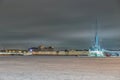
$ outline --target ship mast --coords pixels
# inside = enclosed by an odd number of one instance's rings
[[[95,35],[95,47],[98,48],[99,47],[99,43],[98,30],[98,20],[96,18],[96,25],[95,32],[96,30]]]

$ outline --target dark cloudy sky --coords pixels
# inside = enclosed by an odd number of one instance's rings
[[[99,34],[100,38],[101,45],[105,48],[120,48],[120,1],[118,0],[1,0],[0,3],[0,48],[16,48],[27,49],[28,47],[37,46],[41,44],[48,45],[46,46],[52,45],[57,48],[77,48],[75,49],[89,48],[91,45],[94,39],[94,35],[96,23],[96,17],[98,17]]]

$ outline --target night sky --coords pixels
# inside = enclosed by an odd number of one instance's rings
[[[120,48],[120,1],[118,0],[1,0],[0,3],[0,48],[15,48],[26,49],[30,47],[42,45],[51,46],[51,45],[59,49],[63,49],[67,48],[69,49],[73,48],[74,49],[84,49],[88,48],[93,44],[95,32],[96,22],[96,16],[98,19],[98,31],[99,33],[101,46],[104,48]]]

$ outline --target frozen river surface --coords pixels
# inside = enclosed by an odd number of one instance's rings
[[[3,57],[4,56],[0,57],[0,80],[120,80],[120,58],[82,58],[73,56],[5,56]]]

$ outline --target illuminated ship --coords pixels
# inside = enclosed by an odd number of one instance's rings
[[[94,57],[104,57],[104,49],[101,48],[99,41],[98,33],[97,26],[96,27],[96,31],[95,36],[94,45],[92,45],[92,46],[89,50],[89,56]],[[96,23],[97,25],[97,22]]]

